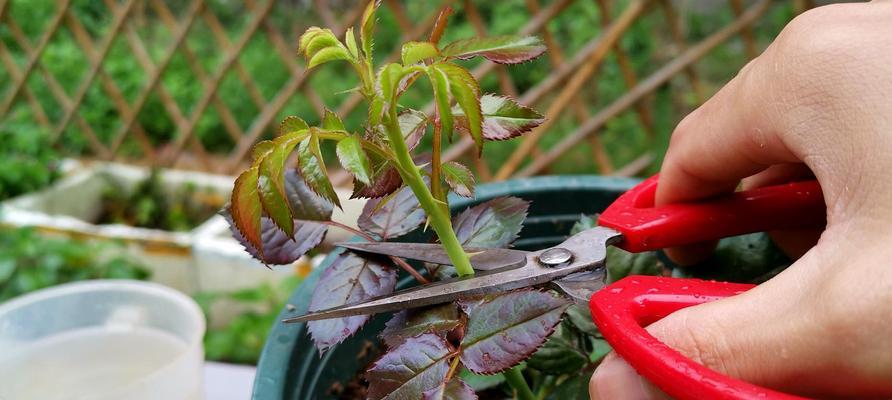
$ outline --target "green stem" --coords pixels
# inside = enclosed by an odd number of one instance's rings
[[[536,398],[531,390],[522,374],[521,370],[518,366],[505,371],[504,374],[506,381],[515,391],[518,399],[525,400],[536,400]]]
[[[388,110],[385,126],[390,144],[395,156],[402,178],[411,189],[417,198],[422,208],[426,211],[432,227],[438,236],[449,258],[459,275],[463,276],[475,274],[468,257],[457,238],[451,224],[450,215],[435,199],[425,183],[420,172],[412,159],[399,126],[396,106],[391,104]]]

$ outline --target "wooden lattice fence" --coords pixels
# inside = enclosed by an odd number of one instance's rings
[[[310,24],[330,26],[338,36],[357,21],[364,5],[359,1],[250,0],[242,4],[220,4],[197,0],[170,3],[162,0],[106,0],[92,4],[86,14],[71,0],[58,0],[48,13],[37,16],[40,27],[38,34],[23,28],[29,2],[0,0],[0,59],[5,69],[0,77],[0,124],[9,125],[20,113],[30,123],[47,131],[53,143],[63,148],[75,138],[84,144],[80,156],[162,166],[174,166],[230,173],[243,166],[252,144],[275,133],[273,128],[296,100],[320,117],[326,106],[345,117],[360,115],[361,97],[356,93],[337,96],[334,103],[316,90],[328,82],[312,82],[317,71],[305,71],[303,60],[295,55],[296,36]],[[769,0],[732,0],[715,6],[733,12],[730,22],[694,41],[690,41],[675,3],[670,0],[594,0],[599,19],[591,24],[592,35],[570,49],[556,36],[585,0],[515,0],[525,21],[513,33],[542,35],[549,49],[543,62],[530,67],[545,71],[537,82],[519,85],[515,75],[502,66],[483,61],[472,69],[477,78],[491,79],[495,88],[543,111],[548,121],[514,146],[513,151],[495,168],[487,163],[470,161],[483,181],[545,173],[552,164],[581,145],[590,148],[593,167],[601,173],[627,175],[638,173],[654,161],[653,151],[643,152],[625,164],[617,166],[599,136],[609,122],[630,111],[649,137],[658,136],[652,95],[673,81],[693,108],[713,92],[698,73],[698,61],[731,38],[740,42],[746,60],[761,51],[754,26],[777,4]],[[457,18],[475,34],[486,35],[499,16],[480,11],[488,5],[467,0],[411,3],[387,0],[382,5],[382,23],[392,24],[401,41],[423,38],[429,31],[440,7],[448,3],[457,9]],[[645,18],[661,20],[650,34],[659,37],[662,58],[644,74],[635,66],[621,41]],[[84,64],[75,79],[61,75],[47,49],[60,39],[74,44]],[[609,100],[591,93],[598,75],[607,62],[617,64],[625,91]],[[198,89],[179,95],[170,80],[172,65],[187,66]],[[122,69],[108,65],[110,58],[129,54],[130,70],[138,69],[142,77],[136,86],[118,79]],[[445,153],[445,159],[465,158],[473,143],[465,138],[454,143]],[[100,100],[111,104],[103,116],[113,121],[98,128],[90,104]],[[260,67],[245,60],[259,41],[266,50]],[[198,133],[222,130],[222,144],[208,150],[208,139]],[[546,145],[541,141],[559,126],[569,126],[559,138]],[[786,5],[799,12],[811,6],[806,0]],[[394,46],[378,59],[397,59],[399,48]],[[270,71],[280,71],[281,81],[269,88]],[[147,110],[161,107],[160,117],[146,121]],[[340,172],[338,182],[347,183],[347,176]],[[213,130],[200,128],[210,119]]]

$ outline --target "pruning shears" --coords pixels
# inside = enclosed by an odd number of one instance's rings
[[[691,244],[753,232],[824,227],[825,223],[825,207],[820,186],[815,180],[790,183],[742,191],[704,201],[655,206],[654,201],[659,176],[652,176],[622,195],[598,217],[598,226],[573,235],[557,246],[535,251],[508,249],[468,249],[472,266],[481,272],[473,276],[440,281],[359,303],[314,312],[285,321],[298,322],[402,310],[533,286],[548,285],[582,304],[588,303],[594,321],[610,345],[643,376],[675,399],[794,399],[798,397],[774,391],[722,375],[687,358],[655,339],[643,327],[680,309],[736,295],[750,289],[754,285],[689,279],[647,276],[630,276],[606,286],[606,247],[613,245],[631,252],[641,252]],[[441,245],[414,243],[371,243],[351,242],[340,245],[354,251],[400,257],[439,264],[451,264]]]

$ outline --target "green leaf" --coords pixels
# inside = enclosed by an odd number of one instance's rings
[[[415,64],[423,60],[437,56],[439,53],[438,49],[430,42],[425,42],[411,41],[404,44],[401,49],[401,57],[403,65],[410,65]]]
[[[390,63],[381,69],[379,73],[378,80],[380,84],[382,95],[385,101],[392,102],[395,94],[395,92],[403,73],[403,67],[397,63]]]
[[[608,246],[606,258],[607,272],[607,282],[611,283],[630,275],[661,275],[663,271],[663,265],[658,259],[655,252],[633,253],[628,252],[613,246]]]
[[[516,365],[531,355],[542,345],[558,323],[565,308],[569,305],[568,301],[551,292],[543,292],[533,289],[524,289],[497,296],[467,309],[468,321],[465,335],[461,343],[461,360],[466,367],[476,373],[490,374],[503,371]]]
[[[304,50],[305,56],[309,59],[311,59],[317,55],[322,50],[330,48],[343,48],[331,30],[327,29],[323,29],[320,33],[313,36],[309,41]]]
[[[574,304],[569,307],[566,312],[567,319],[574,328],[587,335],[595,337],[601,337],[600,331],[594,323],[589,308],[587,307]]]
[[[587,354],[583,354],[579,349],[579,345],[572,331],[563,327],[563,325],[559,324],[554,332],[548,339],[543,346],[536,351],[526,362],[527,366],[551,375],[556,375],[574,372],[584,367],[588,360]]]
[[[368,113],[368,118],[369,126],[378,126],[381,122],[383,111],[384,104],[384,100],[379,96],[375,96],[372,100],[369,106]]]
[[[397,313],[387,322],[380,336],[389,348],[394,348],[409,338],[428,332],[443,336],[461,323],[461,318],[455,304],[450,303],[425,308],[404,310]]]
[[[310,59],[307,66],[307,69],[311,69],[321,64],[332,61],[339,60],[349,60],[350,56],[347,50],[343,47],[337,46],[339,47],[328,47],[321,50],[314,54]]]
[[[359,51],[357,45],[353,27],[349,27],[346,31],[345,36],[345,42],[348,49],[353,59],[358,60],[360,59]]]
[[[405,186],[390,198],[376,199],[371,200],[366,203],[360,216],[357,221],[359,228],[365,232],[377,235],[383,240],[389,240],[406,234],[418,228],[426,219],[426,215],[410,187]]]
[[[258,187],[261,204],[263,209],[267,215],[288,237],[294,234],[293,216],[287,199],[281,177],[277,177],[275,174],[281,174],[281,170],[276,168],[276,157],[272,156],[267,156],[260,162],[259,169]],[[277,153],[275,150],[270,153]]]
[[[591,229],[597,227],[597,216],[593,216],[581,215],[579,220],[571,227],[570,235],[574,235],[586,230]]]
[[[284,119],[281,123],[279,129],[279,135],[282,136],[298,133],[301,131],[309,129],[309,125],[302,119],[298,117],[294,116],[289,116]]]
[[[460,242],[466,247],[504,248],[514,241],[522,228],[529,205],[527,201],[514,197],[500,197],[467,209],[453,218],[453,227]]]
[[[307,49],[310,43],[315,37],[327,34],[325,29],[319,27],[313,26],[307,29],[299,38],[299,46],[298,51],[309,57],[307,54]]]
[[[337,206],[341,207],[336,193],[330,182],[321,153],[318,137],[312,135],[300,143],[298,147],[298,168],[304,180],[313,191]]]
[[[322,272],[314,290],[308,309],[311,312],[361,302],[376,297],[392,293],[396,283],[397,273],[392,268],[373,260],[362,258],[350,252],[345,252],[338,255],[326,270]],[[369,319],[369,315],[359,315],[350,317],[311,321],[307,323],[308,330],[317,348],[322,352],[342,341],[354,333]]]
[[[429,121],[426,115],[419,111],[412,109],[408,109],[401,112],[398,117],[399,125],[407,146],[410,151],[414,149],[420,142],[425,133]]]
[[[590,362],[595,363],[600,363],[606,355],[612,351],[612,348],[609,343],[605,340],[601,338],[589,337],[589,340],[591,344],[592,351],[589,355]]]
[[[361,140],[358,135],[350,135],[338,142],[336,152],[341,164],[345,170],[351,173],[358,180],[366,184],[370,183],[372,171],[369,161],[362,147]]]
[[[440,385],[423,393],[422,400],[475,400],[479,398],[470,387],[458,378],[456,377],[440,384]]]
[[[483,38],[472,38],[455,41],[442,49],[442,56],[464,59],[481,56],[491,61],[502,64],[513,64],[528,61],[541,55],[547,49],[542,41],[537,37],[527,36],[527,37],[508,35]]]
[[[478,392],[494,388],[505,382],[504,375],[500,374],[486,375],[480,374],[476,374],[465,368],[461,368],[459,374],[460,378],[470,386],[473,390]]]
[[[530,131],[544,122],[544,117],[533,109],[521,105],[510,98],[489,94],[481,96],[481,110],[483,119],[482,126],[482,136],[488,140],[504,140],[519,136]],[[468,119],[461,110],[456,109],[452,111],[455,115],[456,127],[460,132],[470,133]]]
[[[449,359],[453,351],[452,347],[446,341],[434,334],[425,334],[409,339],[401,345],[385,354],[367,371],[369,384],[368,399],[372,400],[387,399],[415,399],[420,398],[422,393],[435,388],[442,383],[449,369]]]
[[[263,254],[261,234],[261,219],[262,209],[258,193],[258,186],[259,172],[257,166],[248,169],[241,173],[235,181],[231,198],[231,209],[233,224],[244,237],[247,242],[261,255]]]
[[[441,165],[445,181],[456,194],[465,197],[474,198],[475,180],[473,174],[467,167],[454,161],[450,161]]]
[[[449,86],[449,82],[445,73],[435,68],[430,68],[426,71],[431,82],[437,109],[438,120],[440,125],[441,133],[447,137],[451,143],[454,129],[453,115],[451,109]]]
[[[270,151],[271,151],[274,146],[274,142],[269,140],[265,140],[257,143],[253,146],[252,151],[252,160],[257,161],[264,157]]]
[[[593,373],[592,369],[585,369],[572,375],[556,386],[554,391],[546,398],[549,400],[590,400],[589,390],[588,392],[589,381]]]
[[[380,4],[380,0],[370,0],[368,3],[362,15],[360,33],[363,51],[367,59],[371,61],[373,54],[373,36],[375,24],[376,23],[375,16],[376,9]]]
[[[450,91],[467,119],[468,131],[473,139],[478,149],[478,156],[482,151],[483,142],[482,129],[482,116],[480,100],[481,93],[478,82],[467,70],[455,64],[449,63],[439,63],[434,66],[444,73],[448,79]]]
[[[347,131],[342,121],[338,115],[331,110],[325,109],[322,124],[323,129],[327,130],[336,131]]]

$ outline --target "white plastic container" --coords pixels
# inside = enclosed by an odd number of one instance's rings
[[[142,399],[197,400],[203,397],[202,382],[204,318],[197,304],[190,298],[174,290],[154,283],[120,280],[102,280],[66,284],[43,290],[0,304],[0,399],[82,400]]]

